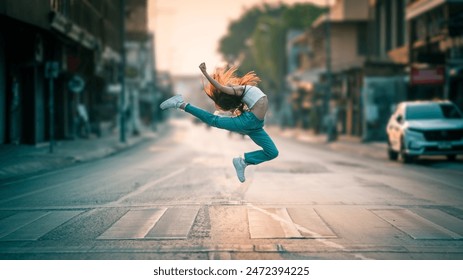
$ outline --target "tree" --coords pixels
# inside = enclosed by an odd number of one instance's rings
[[[255,6],[246,11],[239,19],[232,21],[228,28],[228,32],[221,40],[219,44],[219,52],[228,60],[229,58],[236,59],[240,56],[241,53],[247,49],[248,41],[252,34],[261,16],[265,15],[280,16],[281,14],[279,5],[275,7],[269,4],[265,4],[261,6]]]
[[[283,22],[280,18],[276,18],[269,16],[261,16],[251,38],[252,43],[250,47],[252,57],[253,57],[255,71],[259,74],[262,79],[262,87],[270,94],[281,92],[284,88],[284,77],[286,74],[286,58],[285,54],[286,36],[286,29]],[[279,100],[275,100],[279,105]]]
[[[281,3],[276,5],[265,4],[251,8],[244,13],[240,18],[234,21],[229,25],[228,32],[221,40],[219,46],[219,51],[229,63],[240,63],[240,72],[246,72],[254,70],[262,79],[261,87],[267,92],[275,95],[273,99],[277,104],[281,104],[281,93],[285,90],[286,62],[286,33],[291,29],[299,29],[303,30],[310,27],[313,22],[325,9],[310,3],[301,3],[290,6]]]
[[[323,13],[326,12],[326,8],[324,8],[308,3],[297,3],[292,6],[287,8],[283,14],[283,20],[285,23],[287,28],[291,29],[304,29],[310,27],[313,22]]]

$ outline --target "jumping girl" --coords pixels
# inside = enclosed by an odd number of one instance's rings
[[[233,159],[233,164],[240,182],[245,182],[245,168],[249,165],[256,165],[266,161],[272,160],[278,156],[278,150],[272,140],[263,128],[264,120],[268,107],[268,103],[267,96],[256,86],[260,79],[254,72],[249,72],[241,78],[235,75],[237,68],[233,67],[227,70],[221,69],[217,70],[210,76],[207,72],[205,63],[201,63],[199,67],[201,71],[210,83],[204,87],[206,94],[212,99],[219,110],[232,112],[234,116],[230,117],[214,115],[202,109],[185,102],[181,95],[176,95],[168,99],[159,105],[161,109],[177,108],[189,113],[211,126],[247,135],[262,149],[251,152],[245,153],[244,157],[238,157]]]

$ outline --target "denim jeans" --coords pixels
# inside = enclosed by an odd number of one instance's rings
[[[202,109],[189,104],[186,104],[185,111],[196,117],[208,125],[222,129],[247,135],[259,146],[263,149],[262,150],[258,150],[244,154],[244,159],[247,164],[257,164],[274,159],[278,156],[278,151],[274,143],[267,133],[263,130],[264,121],[259,119],[251,112],[243,112],[240,116],[234,117],[225,117],[212,114]]]

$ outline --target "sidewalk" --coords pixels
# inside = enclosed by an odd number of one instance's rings
[[[344,135],[339,135],[337,141],[327,142],[327,134],[315,134],[310,130],[306,130],[295,128],[290,128],[282,129],[278,127],[269,127],[265,129],[272,133],[274,133],[286,138],[291,138],[301,142],[323,146],[332,150],[346,152],[358,155],[366,156],[380,159],[387,160],[387,142],[362,142],[361,138]]]
[[[8,181],[14,180],[26,175],[28,176],[69,166],[75,163],[88,161],[108,156],[151,139],[155,139],[161,134],[165,132],[169,127],[165,124],[159,124],[156,132],[146,129],[138,136],[127,135],[125,144],[119,141],[119,133],[115,133],[99,138],[69,140],[57,141],[53,148],[53,153],[50,154],[49,143],[45,143],[34,146],[32,145],[0,145],[0,186],[4,183]]]

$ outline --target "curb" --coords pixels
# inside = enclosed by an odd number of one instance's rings
[[[46,144],[38,146],[34,149],[30,149],[21,155],[11,155],[2,163],[0,163],[0,185],[14,181],[26,176],[32,176],[58,169],[66,168],[74,164],[87,162],[107,157],[136,146],[150,140],[156,139],[167,131],[168,126],[161,124],[155,132],[149,131],[128,139],[126,143],[120,143],[116,138],[97,139],[91,140],[87,143],[71,142],[63,144],[58,143],[54,154],[47,153],[48,148]],[[89,148],[89,145],[95,145]]]

